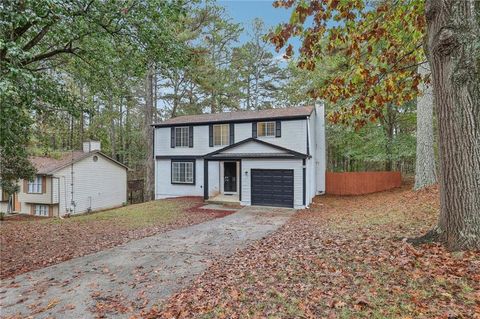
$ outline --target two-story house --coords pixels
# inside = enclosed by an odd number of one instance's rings
[[[66,152],[59,158],[35,156],[30,158],[31,163],[36,169],[37,173],[33,180],[19,180],[19,191],[10,198],[3,193],[0,205],[1,211],[7,212],[9,200],[12,212],[41,216],[62,216],[66,214],[75,214],[121,206],[127,202],[127,167],[121,163],[109,157],[100,151],[100,142],[96,141],[83,142],[83,151]]]
[[[324,109],[322,105],[314,107],[304,107],[218,113],[176,117],[154,125],[155,189],[156,199],[183,196],[203,196],[206,200],[210,198],[228,198],[243,205],[256,205],[301,208],[307,207],[315,195],[325,193],[325,142]]]

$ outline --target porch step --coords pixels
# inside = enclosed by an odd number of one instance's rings
[[[204,203],[213,204],[223,205],[236,206],[236,205],[240,206],[240,202],[238,201],[233,201],[217,199],[209,199],[204,201],[206,202]]]

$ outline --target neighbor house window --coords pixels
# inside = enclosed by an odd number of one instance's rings
[[[275,122],[258,122],[257,125],[257,131],[258,136],[275,136]]]
[[[189,127],[175,127],[175,146],[178,147],[188,147],[189,145]]]
[[[172,161],[172,170],[171,175],[172,173],[171,179],[172,183],[190,184],[194,184],[195,182],[194,176],[195,170],[194,166],[195,162],[193,161]]]
[[[28,193],[42,193],[42,176],[35,176],[37,177],[33,180],[28,182]]]
[[[214,146],[220,146],[229,145],[229,124],[222,124],[220,125],[213,125],[213,134]]]
[[[49,216],[49,206],[47,205],[35,205],[34,208],[34,215],[39,216]]]

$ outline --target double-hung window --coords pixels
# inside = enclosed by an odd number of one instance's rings
[[[270,137],[274,137],[275,135],[275,122],[271,121],[272,122],[258,122],[257,125],[257,131],[258,136]]]
[[[175,127],[175,147],[188,147],[189,145],[189,127],[187,126],[183,126],[185,127]]]
[[[229,131],[230,125],[228,124],[220,124],[218,125],[213,125],[213,142],[214,146],[222,146],[229,145]]]
[[[34,215],[39,216],[49,216],[49,209],[48,205],[38,205],[38,204],[34,206]]]
[[[195,161],[183,161],[172,161],[171,176],[171,182],[174,184],[178,183],[179,184],[195,184]]]
[[[42,193],[42,176],[36,176],[34,180],[28,182],[28,193]]]

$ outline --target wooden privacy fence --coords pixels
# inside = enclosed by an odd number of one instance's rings
[[[326,193],[336,195],[358,195],[378,192],[391,189],[397,187],[401,187],[401,172],[389,172],[385,171],[383,172],[345,172],[341,173],[331,172],[326,172]]]

